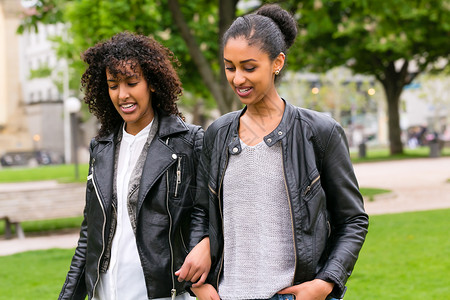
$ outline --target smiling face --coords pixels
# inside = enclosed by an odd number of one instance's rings
[[[274,77],[275,71],[279,70],[283,67],[284,61],[284,54],[281,53],[273,62],[267,53],[263,52],[258,45],[249,45],[247,40],[243,38],[230,38],[224,46],[224,56],[225,72],[229,83],[232,88],[239,97],[240,101],[244,104],[249,105],[256,104],[262,101],[273,99],[278,96],[275,88]]]
[[[143,76],[141,69],[138,65],[133,69],[130,63],[124,63],[118,68],[119,74],[112,74],[108,68],[106,72],[109,95],[111,100],[116,109],[126,124],[124,129],[130,134],[135,135],[148,125],[153,120],[154,112],[151,103],[151,89]]]

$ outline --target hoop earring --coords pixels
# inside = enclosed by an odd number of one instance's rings
[[[281,70],[276,70],[275,73],[275,75],[279,75],[280,71]]]

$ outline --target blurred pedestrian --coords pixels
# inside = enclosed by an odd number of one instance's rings
[[[197,181],[199,192],[196,198],[191,235],[192,246],[205,237],[209,237],[212,266],[205,285],[192,289],[199,299],[253,299],[321,299],[342,298],[346,289],[345,284],[353,269],[367,232],[368,220],[349,155],[347,142],[342,126],[324,114],[293,106],[279,96],[275,85],[286,62],[287,50],[293,43],[297,33],[296,21],[288,12],[275,5],[266,5],[254,13],[236,19],[223,36],[223,56],[226,75],[231,87],[245,107],[241,110],[224,115],[214,122],[205,133],[203,152],[200,161]],[[181,274],[191,266],[184,264]],[[197,253],[197,246],[191,253]]]
[[[117,35],[86,50],[82,57],[87,66],[81,80],[85,93],[84,100],[93,114],[99,119],[101,126],[98,136],[90,142],[90,162],[86,193],[86,203],[79,241],[59,299],[85,299],[86,293],[89,299],[191,299],[183,284],[176,280],[174,272],[182,264],[187,252],[186,243],[189,233],[190,216],[195,192],[197,162],[202,147],[203,131],[200,127],[185,123],[175,103],[182,92],[181,83],[172,65],[176,60],[171,52],[150,37],[124,32]],[[204,263],[207,272],[209,265],[208,256]]]

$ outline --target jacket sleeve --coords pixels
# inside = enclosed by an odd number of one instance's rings
[[[336,123],[333,128],[330,134],[323,153],[323,158],[321,167],[321,175],[322,185],[325,191],[327,199],[327,208],[329,215],[331,226],[331,233],[327,248],[329,255],[323,267],[315,277],[323,280],[335,283],[335,287],[331,295],[337,298],[341,298],[345,292],[345,284],[351,274],[366,236],[368,228],[368,216],[365,212],[362,198],[350,158],[348,150],[348,146],[346,137],[342,127]]]
[[[204,237],[209,236],[208,230],[209,224],[209,198],[208,191],[209,169],[211,158],[211,151],[212,147],[207,143],[208,139],[207,136],[211,134],[207,129],[203,142],[203,146],[198,163],[196,179],[197,187],[193,211],[191,217],[191,229],[189,247],[191,249],[195,247]]]
[[[73,256],[70,268],[58,299],[84,300],[87,294],[85,283],[85,269],[86,255],[87,237],[86,214],[86,207],[84,213],[84,219],[81,226],[80,235],[78,242],[78,245]]]
[[[80,236],[78,242],[66,279],[59,296],[58,300],[64,300],[68,299],[73,300],[85,300],[87,293],[85,282],[85,267],[86,261],[87,239],[87,224],[88,198],[89,189],[87,186],[86,191],[86,202],[83,214],[84,216],[80,231]],[[93,150],[96,144],[95,139],[92,139],[90,147],[90,156],[92,159]],[[89,175],[91,171],[91,164],[89,167]],[[91,158],[89,162],[93,162]]]

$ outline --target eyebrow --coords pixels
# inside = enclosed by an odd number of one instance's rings
[[[253,61],[256,62],[258,61],[254,59],[248,59],[246,60],[240,61],[240,65],[241,64]],[[232,63],[232,61],[225,58],[224,59],[225,61],[231,63]]]
[[[135,74],[136,75],[132,75],[125,77],[125,80],[132,78],[139,79],[140,76]],[[114,82],[121,81],[114,78],[107,78],[107,82]]]

